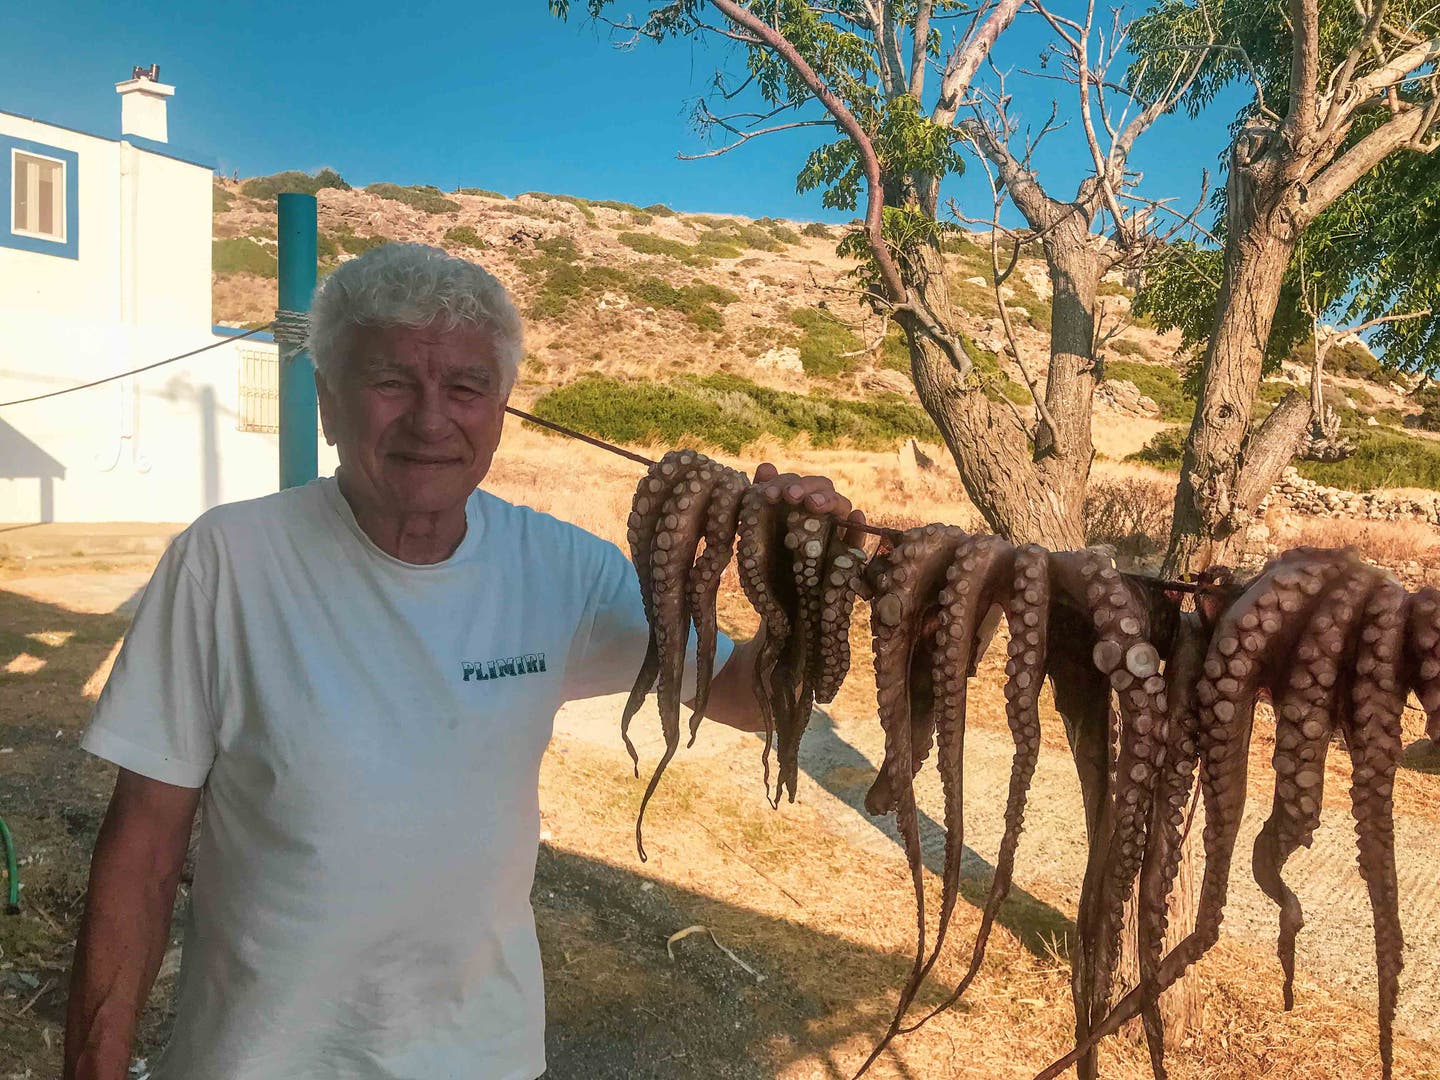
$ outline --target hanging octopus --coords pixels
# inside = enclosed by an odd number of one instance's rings
[[[1249,748],[1256,701],[1266,694],[1276,710],[1272,808],[1251,852],[1253,877],[1278,908],[1283,1005],[1293,1007],[1295,944],[1304,916],[1283,871],[1294,850],[1311,843],[1322,810],[1325,757],[1336,734],[1349,749],[1360,868],[1373,912],[1379,991],[1379,1039],[1384,1077],[1392,1075],[1393,1017],[1403,956],[1394,854],[1393,783],[1401,752],[1400,716],[1411,688],[1421,700],[1430,737],[1440,741],[1440,589],[1408,593],[1348,550],[1297,549],[1280,556],[1243,587],[1222,567],[1199,575],[1194,612],[1183,612],[1171,587],[1122,573],[1096,551],[1051,553],[937,523],[899,533],[873,558],[843,542],[841,522],[771,501],[762,488],[694,451],[676,451],[653,465],[637,489],[628,533],[652,638],[621,723],[628,749],[628,725],[651,688],[657,687],[665,750],[645,794],[637,824],[680,738],[680,682],[691,623],[699,641],[691,740],[706,707],[717,639],[715,604],[721,575],[734,555],[745,596],[760,616],[763,641],[752,677],[766,726],[765,783],[773,802],[795,795],[799,746],[813,703],[831,701],[848,671],[850,612],[860,596],[870,601],[878,711],[885,756],[864,804],[873,815],[894,813],[916,896],[916,947],[891,1023],[860,1072],[895,1038],[957,1002],[976,977],[996,915],[1009,890],[1040,743],[1039,689],[1049,678],[1081,783],[1090,850],[1077,915],[1078,944],[1071,972],[1077,1046],[1036,1078],[1047,1080],[1075,1064],[1083,1080],[1097,1076],[1096,1044],[1131,1018],[1141,1017],[1154,1076],[1166,1076],[1158,996],[1218,941],[1247,786]],[[964,839],[964,744],[968,687],[1001,617],[1009,624],[1005,712],[1015,747],[999,854],[967,970],[947,1000],[907,1027],[908,1009],[942,952],[958,898]],[[1187,809],[1197,780],[1205,808],[1204,869],[1195,926],[1166,954],[1167,903],[1179,869]],[[943,791],[945,847],[934,941],[927,936],[915,778],[933,751]],[[1125,901],[1137,887],[1138,981],[1111,1005]],[[772,744],[778,768],[772,794],[769,769]]]
[[[1432,612],[1417,616],[1429,591],[1416,598],[1347,551],[1297,549],[1272,562],[1217,621],[1195,690],[1200,783],[1206,809],[1205,866],[1194,930],[1080,1039],[1075,1050],[1040,1073],[1037,1080],[1056,1076],[1088,1055],[1096,1043],[1149,1005],[1218,940],[1233,853],[1245,799],[1249,741],[1257,696],[1264,690],[1276,704],[1275,787],[1272,812],[1256,841],[1252,867],[1259,886],[1280,906],[1279,954],[1286,1008],[1293,1004],[1294,941],[1303,923],[1299,903],[1282,878],[1283,863],[1296,848],[1310,843],[1321,807],[1325,751],[1334,730],[1344,735],[1352,761],[1352,795],[1361,870],[1373,908],[1379,988],[1378,1023],[1383,1077],[1390,1078],[1393,1067],[1393,1019],[1402,955],[1393,844],[1393,778],[1401,753],[1400,716],[1409,684],[1425,692],[1423,664],[1436,656]]]
[[[665,748],[643,796],[636,824],[637,849],[644,860],[643,821],[646,807],[680,742],[681,682],[691,625],[696,632],[696,691],[689,729],[692,744],[708,703],[718,637],[716,603],[722,576],[738,549],[739,576],[747,597],[761,616],[764,639],[753,677],[766,724],[766,781],[772,737],[775,741],[779,769],[775,802],[785,789],[794,798],[799,742],[814,701],[831,701],[848,671],[850,618],[865,553],[846,546],[830,518],[787,509],[767,498],[763,486],[693,450],[670,452],[648,469],[635,494],[626,532],[650,630],[646,655],[622,714],[621,735],[638,772],[638,756],[627,732],[651,687],[656,689]]]

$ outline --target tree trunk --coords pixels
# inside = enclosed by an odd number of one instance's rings
[[[1040,543],[1059,551],[1084,546],[1083,517],[1084,482],[1038,464],[1026,433],[1020,430],[1010,409],[988,399],[973,377],[965,377],[953,366],[943,349],[920,327],[914,317],[903,312],[895,317],[906,333],[910,347],[913,379],[921,402],[938,427],[954,460],[967,493],[991,529],[1013,543]],[[952,325],[945,276],[938,251],[924,257],[929,271],[912,285],[943,327]],[[1084,422],[1088,447],[1088,416]]]
[[[1074,502],[1076,516],[1083,515],[1084,496],[1094,454],[1092,436],[1093,397],[1096,378],[1095,346],[1097,293],[1104,270],[1090,234],[1077,214],[1047,235],[1044,247],[1052,285],[1050,356],[1045,391],[1046,408],[1057,430],[1042,429],[1036,440],[1036,452],[1051,481],[1061,487]]]
[[[1171,540],[1164,567],[1167,574],[1189,573],[1233,557],[1238,542],[1273,480],[1298,447],[1300,431],[1292,431],[1295,414],[1288,409],[1277,422],[1251,432],[1252,411],[1283,279],[1298,238],[1293,206],[1299,187],[1281,174],[1276,136],[1262,127],[1236,139],[1227,189],[1228,238],[1215,318],[1203,363],[1201,394],[1185,449],[1175,503]]]

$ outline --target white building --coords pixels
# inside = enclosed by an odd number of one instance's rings
[[[211,320],[212,168],[177,155],[167,144],[166,111],[175,88],[162,84],[153,68],[115,86],[122,102],[119,138],[94,135],[0,111],[0,403],[37,395],[140,367],[214,342],[226,335]],[[0,522],[75,521],[188,522],[212,505],[266,494],[278,487],[278,448],[275,430],[275,347],[267,338],[238,341],[144,373],[43,401],[0,408]],[[322,472],[335,460],[321,442]]]

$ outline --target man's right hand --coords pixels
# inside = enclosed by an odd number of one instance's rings
[[[126,1080],[137,1021],[166,950],[175,895],[201,790],[169,785],[121,768],[93,853],[87,900],[72,971],[65,1041],[64,1080]]]

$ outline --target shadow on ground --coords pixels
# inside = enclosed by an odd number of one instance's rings
[[[833,980],[828,973],[848,969],[863,946],[628,870],[547,846],[541,848],[533,899],[546,974],[548,1080],[702,1077],[747,1080],[774,1076],[789,1063],[805,1060],[827,1077],[849,1077],[855,1065],[855,1035],[869,1042],[882,1025],[875,986],[867,980]],[[816,959],[801,972],[768,971],[765,957],[748,954],[736,939],[762,940]],[[710,927],[764,978],[760,981],[726,956],[704,933],[676,942],[672,961],[665,943],[674,932],[697,923]],[[908,969],[908,957],[870,951],[899,984]],[[851,1039],[846,1068],[838,1064],[834,1047]],[[890,1076],[917,1077],[892,1058]]]
[[[821,709],[814,710],[801,747],[800,766],[810,779],[851,808],[860,818],[898,846],[900,842],[893,815],[874,818],[864,808],[864,795],[877,767],[838,732],[831,717]],[[1075,931],[1074,920],[1012,882],[1006,902],[1002,906],[996,920],[1036,956],[1051,956],[1058,946],[1061,957],[1067,959]],[[983,910],[993,878],[994,866],[967,845],[964,850],[959,887],[961,899]],[[923,858],[926,867],[937,875],[942,874],[945,832],[943,824],[921,810],[919,819]],[[855,777],[866,777],[864,783],[849,782]]]

